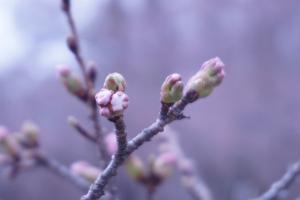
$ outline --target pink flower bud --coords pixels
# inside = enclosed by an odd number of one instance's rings
[[[162,154],[154,161],[153,168],[153,172],[159,177],[163,179],[167,178],[171,173],[173,168],[176,164],[177,163],[177,159],[176,155],[170,152],[167,152]]]
[[[113,91],[103,88],[95,95],[96,103],[97,103],[99,107],[103,107],[109,105],[112,98],[113,92]]]
[[[101,173],[100,169],[84,161],[77,161],[71,165],[71,172],[81,177],[87,181],[92,183],[93,182],[96,180],[97,176]]]
[[[122,91],[124,92],[126,87],[126,83],[125,79],[121,74],[117,73],[112,73],[108,75],[107,76],[105,80],[104,85],[103,87],[107,89],[111,90],[115,92],[118,91]]]
[[[109,154],[110,155],[114,155],[116,152],[118,148],[116,136],[116,134],[112,132],[112,133],[107,134],[105,138],[105,143],[107,151]]]
[[[182,80],[180,75],[175,73],[176,74],[172,74],[167,77],[162,85],[161,90],[161,102],[166,103],[174,103],[180,99],[181,99],[183,90],[183,85]]]
[[[207,61],[202,65],[200,69],[188,82],[186,88],[186,93],[194,91],[195,92],[197,92],[198,98],[202,98],[206,97],[211,94],[211,93],[215,87],[219,85],[223,80],[225,75],[224,66],[225,66],[221,60],[217,57]]]
[[[64,65],[58,65],[57,67],[57,71],[59,76],[66,77],[70,75],[71,73],[71,72],[68,66]]]
[[[129,99],[127,95],[123,92],[119,91],[114,94],[113,95],[111,100],[112,110],[114,112],[121,112],[127,108],[129,103]]]
[[[126,165],[126,169],[128,173],[134,180],[138,181],[142,181],[146,174],[144,165],[142,161],[139,157],[135,155],[131,155],[128,159],[125,164]]]
[[[68,91],[72,94],[76,96],[82,100],[86,101],[87,97],[87,94],[85,89],[79,77],[74,74],[70,71],[68,67],[62,65],[58,67],[58,73],[63,84]]]
[[[110,118],[118,115],[122,115],[124,110],[128,107],[129,101],[129,99],[127,95],[121,91],[117,91],[116,93],[113,93],[113,91],[103,88],[95,95],[96,102],[100,109],[100,114],[103,116]]]

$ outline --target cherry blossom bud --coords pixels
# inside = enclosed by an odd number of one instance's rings
[[[116,134],[112,132],[112,133],[107,134],[105,137],[105,143],[107,151],[109,155],[114,155],[116,152],[118,148],[116,136]]]
[[[167,178],[171,173],[173,168],[176,164],[177,163],[177,159],[176,155],[170,152],[168,152],[161,154],[155,161],[154,159],[153,170],[154,174],[163,179]]]
[[[173,73],[175,74],[172,74],[167,77],[162,85],[161,90],[161,102],[166,103],[174,103],[180,99],[181,99],[183,91],[183,85],[181,77],[179,74]]]
[[[120,91],[118,91],[115,93],[113,93],[113,91],[103,88],[95,95],[96,102],[100,109],[100,114],[105,117],[110,118],[120,115],[122,115],[124,110],[128,107],[129,101],[129,100],[128,96],[124,93]]]
[[[115,92],[117,91],[121,91],[124,92],[126,87],[126,83],[125,79],[121,74],[117,73],[112,73],[108,75],[107,76],[105,80],[104,85],[103,87],[107,89],[111,90]]]
[[[20,132],[18,139],[20,143],[26,147],[33,148],[38,146],[39,134],[39,127],[35,124],[29,121],[25,121],[27,122],[24,122],[21,129],[21,134]]]
[[[1,126],[0,127],[0,145],[7,154],[8,155],[16,159],[19,158],[20,147],[18,143],[13,135],[9,134],[8,130],[5,127]]]
[[[200,69],[188,82],[186,88],[186,93],[192,92],[196,92],[198,98],[202,98],[206,97],[211,94],[214,88],[220,84],[224,78],[225,74],[224,67],[225,66],[221,60],[217,57],[207,61],[202,65]]]
[[[111,104],[112,112],[116,113],[117,112],[121,112],[126,109],[127,109],[129,103],[129,99],[127,95],[123,92],[119,91],[114,94],[113,95],[111,100]]]
[[[75,54],[79,53],[78,52],[78,43],[75,37],[76,36],[71,35],[67,37],[67,44],[71,52],[73,52]]]
[[[67,90],[72,94],[85,101],[87,98],[86,90],[85,90],[81,81],[79,78],[79,77],[72,73],[68,67],[63,65],[61,65],[57,67],[58,69],[58,73],[62,82]]]
[[[139,157],[135,155],[131,155],[128,159],[125,164],[126,165],[126,169],[128,173],[134,180],[138,181],[142,181],[146,174],[144,165],[142,161]]]
[[[92,183],[93,182],[96,180],[97,176],[101,173],[100,169],[94,166],[93,166],[87,162],[83,161],[77,161],[71,165],[71,172],[81,177],[87,181]]]

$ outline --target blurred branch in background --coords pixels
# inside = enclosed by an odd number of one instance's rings
[[[272,184],[269,190],[268,190],[261,196],[257,198],[253,199],[254,200],[273,200],[280,199],[281,194],[287,190],[288,190],[290,186],[294,183],[300,174],[300,161],[298,161],[291,166],[282,177],[281,179],[277,181]]]
[[[192,160],[186,156],[182,149],[182,148],[178,140],[178,135],[175,130],[170,127],[166,127],[164,133],[160,135],[160,150],[163,152],[171,152],[175,154],[177,158],[177,165],[181,175],[181,180],[182,184],[187,191],[191,196],[193,199],[198,200],[213,200],[212,194],[210,190],[203,180],[202,180],[200,176],[198,176]]]
[[[0,127],[0,147],[2,147],[7,154],[0,155],[0,167],[9,169],[10,176],[13,178],[20,174],[21,172],[31,170],[37,167],[43,167],[51,171],[57,175],[67,180],[82,190],[86,190],[90,184],[87,181],[73,173],[72,173],[70,169],[61,163],[56,160],[49,158],[44,154],[41,153],[40,145],[40,130],[36,125],[31,122],[25,122],[21,128],[20,132],[14,133],[9,132],[5,127]]]

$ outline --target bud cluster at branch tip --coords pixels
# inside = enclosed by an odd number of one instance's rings
[[[200,69],[188,82],[186,86],[185,91],[186,94],[194,92],[196,92],[197,96],[195,100],[199,98],[203,98],[208,96],[209,95],[210,95],[214,88],[220,84],[223,81],[225,74],[224,68],[225,66],[221,60],[221,59],[217,57],[207,61],[202,65]]]
[[[129,102],[129,98],[128,97],[124,92],[126,87],[126,83],[124,77],[120,74],[116,73],[112,73],[107,76],[105,80],[103,88],[95,95],[95,97],[97,104],[100,109],[100,114],[108,118],[113,118],[113,117],[122,115],[124,110],[128,107]]]
[[[102,171],[98,168],[92,165],[85,161],[78,161],[74,163],[73,163],[70,168],[72,173],[81,177],[87,181],[92,183],[97,177],[101,172]]]
[[[162,85],[161,90],[161,94],[160,92],[161,98],[161,102],[169,104],[170,103],[174,103],[181,99],[183,91],[183,83],[180,75],[175,73],[173,74],[172,74],[167,77]]]

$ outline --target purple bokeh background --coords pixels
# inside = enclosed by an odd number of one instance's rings
[[[74,1],[74,14],[77,21],[85,57],[97,61],[99,72],[98,89],[107,73],[118,71],[127,78],[130,105],[126,113],[128,132],[131,138],[155,119],[159,111],[159,92],[161,83],[168,74],[175,72],[181,73],[185,82],[200,66],[206,60],[215,56],[220,56],[226,65],[227,76],[223,84],[208,98],[202,100],[187,108],[186,113],[193,118],[172,125],[180,134],[180,140],[187,154],[195,159],[198,171],[214,193],[215,199],[228,200],[243,200],[258,195],[282,175],[289,165],[300,158],[300,105],[299,85],[300,81],[300,2],[296,0],[280,1],[260,0],[129,0]],[[59,1],[45,0],[38,2],[34,0],[16,1],[2,2],[0,22],[6,22],[0,32],[1,39],[0,54],[0,124],[6,125],[11,131],[17,131],[24,120],[31,119],[41,126],[42,147],[47,154],[68,165],[74,161],[83,159],[95,164],[97,163],[97,152],[95,147],[80,137],[66,123],[67,115],[73,115],[82,120],[86,127],[90,127],[86,109],[82,104],[65,92],[56,75],[55,65],[62,63],[70,65],[75,71],[79,71],[74,59],[65,46],[64,40],[69,31],[59,7]],[[68,183],[42,169],[37,169],[23,174],[13,181],[0,174],[0,200],[46,200],[50,199],[63,200],[79,199],[81,192]],[[133,200],[144,199],[145,191],[122,171],[117,179],[122,198]],[[175,173],[158,191],[154,199],[190,199],[178,182],[178,177]],[[155,140],[141,148],[137,154],[148,155],[154,152],[157,146]],[[300,193],[299,182],[291,188],[291,192],[284,199],[295,200]],[[112,130],[112,126],[103,119],[102,121],[107,131]]]

